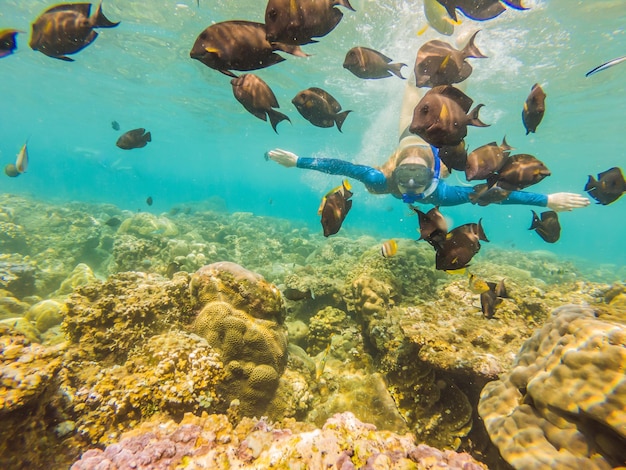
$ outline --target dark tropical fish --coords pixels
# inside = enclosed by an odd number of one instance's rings
[[[352,206],[352,202],[351,198],[353,194],[349,183],[346,179],[341,185],[335,188],[326,194],[323,198],[317,213],[321,216],[321,222],[323,229],[324,236],[327,237],[337,233],[341,227],[344,220]]]
[[[436,0],[424,0],[424,11],[428,24],[439,33],[449,36],[453,34],[454,30],[454,22],[449,17],[445,8]]]
[[[520,190],[539,182],[551,174],[545,164],[532,155],[526,154],[517,154],[504,159],[505,160],[500,169],[487,178],[488,185],[491,187],[495,184],[506,190]]]
[[[439,150],[438,155],[441,160],[446,166],[450,172],[453,170],[464,171],[466,167],[468,154],[464,140],[462,140],[457,146],[442,146]]]
[[[560,239],[561,227],[559,222],[557,213],[553,211],[546,211],[541,213],[540,218],[535,211],[531,211],[533,215],[532,223],[529,230],[535,230],[538,235],[545,241],[549,243],[554,243]]]
[[[27,141],[22,147],[16,156],[16,160],[15,165],[16,169],[20,174],[25,173],[28,167],[29,159],[27,147]]]
[[[472,71],[472,66],[465,60],[469,57],[476,58],[487,58],[474,44],[475,38],[479,31],[476,31],[471,37],[463,49],[459,50],[456,49],[448,43],[440,40],[432,40],[425,43],[418,51],[414,67],[417,87],[433,87],[441,85],[450,85],[461,82],[468,78]]]
[[[508,198],[511,192],[496,185],[490,187],[485,183],[473,186],[473,190],[474,192],[469,195],[470,202],[473,204],[477,204],[480,206],[486,206],[492,203],[498,203]]]
[[[447,232],[447,223],[437,207],[433,208],[426,213],[423,212],[414,206],[410,206],[413,211],[417,213],[419,222],[420,239],[424,239],[436,249],[438,248],[445,239]]]
[[[146,204],[149,206],[152,206],[153,202],[153,198],[150,196],[148,196],[146,200]]]
[[[499,283],[486,282],[488,289],[480,294],[481,309],[486,318],[491,319],[495,313],[495,307],[501,302],[503,298],[509,298],[504,283],[503,278]]]
[[[17,47],[16,40],[16,36],[19,30],[11,29],[0,30],[0,58],[6,57],[14,52]]]
[[[294,288],[284,288],[283,293],[284,297],[292,301],[298,301],[305,300],[313,298],[311,289],[301,290]]]
[[[596,67],[585,74],[586,78],[598,72],[605,70],[609,68],[625,61],[626,61],[626,56],[622,56],[611,60]]]
[[[119,226],[120,224],[121,226],[121,220],[117,217],[110,217],[105,223],[105,225],[109,226],[114,228]]]
[[[392,239],[383,243],[381,247],[381,253],[383,257],[388,258],[394,256],[397,252],[398,246],[396,241]]]
[[[363,79],[377,79],[389,77],[393,74],[405,80],[401,73],[401,68],[407,64],[401,63],[391,63],[392,59],[373,49],[365,47],[354,47],[347,52],[343,63],[343,67],[350,71],[356,76]]]
[[[190,52],[190,57],[199,61],[209,67],[231,77],[237,77],[231,70],[246,71],[261,69],[281,62],[285,59],[273,51],[280,50],[293,55],[305,57],[306,55],[298,46],[279,44],[270,44],[266,38],[265,25],[261,23],[241,20],[218,22],[208,27],[199,34]]]
[[[272,43],[277,43],[301,45],[316,42],[312,38],[325,36],[335,28],[343,17],[343,13],[334,6],[342,6],[350,10],[355,11],[348,0],[269,0],[266,7],[265,16],[265,24],[267,35],[267,40]]]
[[[584,190],[600,204],[607,205],[615,201],[623,195],[626,190],[626,182],[622,173],[621,169],[617,167],[614,167],[606,171],[598,174],[598,181],[590,174],[589,178]]]
[[[495,18],[507,9],[497,0],[438,0],[441,5],[443,5],[450,16],[453,20],[457,20],[456,9],[460,10],[465,16],[473,20],[483,21]]]
[[[440,270],[451,271],[459,270],[467,267],[472,258],[480,249],[480,240],[489,242],[481,224],[481,220],[477,223],[468,223],[455,228],[446,234],[445,238],[436,250],[436,269]]]
[[[239,77],[231,79],[231,83],[234,96],[243,106],[247,111],[259,119],[266,121],[268,116],[273,129],[277,132],[276,128],[277,124],[284,120],[292,121],[286,116],[272,108],[279,108],[278,102],[273,92],[267,84],[260,78],[253,74],[244,74]]]
[[[149,141],[151,142],[151,132],[146,132],[144,128],[138,128],[129,131],[120,136],[116,143],[119,148],[127,150],[145,147]]]
[[[481,146],[470,153],[467,157],[467,164],[465,169],[465,173],[467,181],[478,180],[485,179],[493,173],[499,170],[513,148],[508,145],[504,137],[501,146],[494,142]]]
[[[412,121],[409,128],[410,132],[418,135],[431,145],[438,147],[449,145],[454,146],[458,145],[467,135],[467,125],[482,127],[489,126],[481,121],[478,116],[480,108],[485,105],[480,104],[470,111],[473,100],[455,87],[448,85],[442,85],[431,89],[423,97],[415,108]]]
[[[106,18],[102,11],[102,4],[100,3],[94,15],[90,15],[91,3],[75,3],[73,4],[63,4],[51,7],[38,17],[32,25],[32,31],[30,43],[31,48],[51,57],[67,61],[74,61],[66,55],[77,53],[95,40],[98,34],[93,29],[98,28],[112,28],[118,26],[120,22],[112,22]]]
[[[170,279],[172,279],[175,273],[180,271],[181,270],[181,266],[178,262],[174,261],[173,261],[168,264],[165,275]]]
[[[4,171],[7,176],[12,177],[16,177],[20,175],[20,173],[17,169],[15,165],[16,164],[10,163],[5,166]]]
[[[540,85],[536,83],[533,86],[524,104],[522,116],[523,123],[526,130],[526,136],[530,133],[535,133],[537,127],[543,118],[545,111],[545,101],[546,95]]]
[[[341,111],[341,106],[336,99],[324,90],[316,87],[312,87],[298,93],[292,100],[292,102],[302,116],[314,125],[318,127],[329,128],[336,124],[339,131],[341,131],[342,126],[347,116],[352,110]]]
[[[114,130],[118,131],[120,130],[120,126],[118,122],[114,120],[114,121],[111,122],[111,126]]]

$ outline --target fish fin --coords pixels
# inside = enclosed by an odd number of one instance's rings
[[[395,75],[402,79],[406,79],[407,78],[402,76],[401,71],[402,67],[407,66],[407,64],[401,63],[393,63],[388,65],[388,70],[394,74]]]
[[[304,52],[299,45],[294,45],[277,42],[272,42],[271,45],[274,50],[279,50],[286,53],[299,57],[310,57],[311,55]]]
[[[584,188],[585,191],[589,191],[594,189],[597,188],[598,182],[592,175],[589,175],[588,180]]]
[[[482,217],[478,222],[478,234],[479,240],[489,242],[489,240],[486,235],[482,226]]]
[[[450,54],[449,54],[445,56],[443,60],[440,64],[438,70],[441,72],[443,72],[448,64],[450,59]]]
[[[454,5],[446,4],[444,7],[450,18],[455,21],[458,21],[458,19],[455,9],[456,11],[456,7]]]
[[[503,139],[502,143],[500,146],[503,152],[509,151],[514,149],[514,147],[512,147],[508,144],[506,140],[506,136],[504,136]]]
[[[336,115],[335,120],[337,127],[340,132],[342,132],[342,127],[345,120],[347,116],[350,112],[353,112],[350,110],[346,110]]]
[[[234,73],[229,70],[219,70],[219,72],[223,73],[223,74],[233,78],[238,78],[238,76],[234,74]]]
[[[417,31],[416,35],[419,36],[423,35],[428,29],[429,28],[429,24],[427,22],[422,28]]]
[[[269,117],[273,130],[277,133],[277,131],[276,126],[281,122],[284,120],[289,120],[287,121],[291,122],[288,116],[273,109],[269,109],[267,113]]]
[[[471,37],[466,45],[462,51],[464,57],[481,58],[487,58],[478,48],[474,43],[475,37],[482,30],[477,30]]]
[[[118,26],[121,22],[112,22],[106,17],[102,11],[102,2],[98,6],[94,16],[91,21],[93,27],[112,28]]]
[[[446,21],[453,26],[460,26],[462,23],[463,22],[459,19],[454,20],[454,19],[447,17],[446,17],[442,19],[445,21]]]
[[[472,125],[478,127],[488,127],[491,125],[483,123],[479,118],[479,110],[485,105],[483,104],[478,104],[473,110],[472,109],[468,115],[469,119],[467,124]]]
[[[349,1],[350,0],[336,0],[333,2],[333,6],[338,5],[342,6],[352,11],[356,11],[351,5]]]
[[[60,60],[61,60],[69,62],[73,62],[75,60],[67,56],[62,55],[64,56],[51,56]]]
[[[62,4],[54,6],[45,11],[45,13],[53,13],[58,12],[73,11],[83,15],[87,17],[90,15],[91,7],[91,3],[74,3],[72,4]]]
[[[460,268],[452,270],[446,270],[444,271],[448,274],[455,275],[465,275],[467,272],[467,268],[469,265]]]

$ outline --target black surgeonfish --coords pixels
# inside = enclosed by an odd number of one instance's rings
[[[470,57],[475,58],[487,58],[475,45],[474,40],[480,29],[472,35],[463,49],[458,50],[445,41],[437,40],[432,40],[425,43],[418,51],[414,67],[417,87],[433,87],[441,85],[450,85],[461,82],[468,78],[473,70],[471,65],[465,60]]]
[[[455,228],[446,234],[445,238],[436,249],[436,269],[440,270],[451,271],[458,270],[467,267],[473,257],[480,249],[480,240],[488,242],[481,223],[482,219],[477,223],[468,223]]]
[[[495,18],[507,9],[498,0],[438,0],[438,2],[446,8],[446,10],[452,19],[456,21],[457,19],[456,9],[460,10],[465,16],[473,20],[483,21]]]
[[[351,198],[353,194],[349,183],[346,179],[341,185],[333,189],[324,196],[317,213],[321,216],[321,223],[323,228],[323,232],[325,237],[336,234],[341,227],[344,220],[352,206],[352,202]]]
[[[557,213],[554,211],[543,211],[539,217],[536,212],[531,210],[533,217],[529,230],[535,230],[538,235],[545,241],[549,243],[554,243],[560,239],[561,227],[559,222]]]
[[[436,249],[438,248],[445,239],[447,231],[447,223],[437,207],[433,208],[426,213],[422,212],[416,206],[409,206],[413,211],[417,213],[419,222],[420,239],[424,239]]]
[[[431,89],[424,95],[415,108],[412,121],[409,127],[410,132],[419,135],[428,143],[436,147],[440,147],[448,145],[454,146],[459,144],[467,134],[467,126],[488,127],[478,118],[479,111],[483,104],[478,105],[470,111],[473,100],[458,89],[450,85],[442,85]]]
[[[0,31],[0,58],[6,57],[14,52],[17,46],[16,41],[16,36],[19,31],[14,29],[4,29]]]
[[[332,127],[336,124],[339,131],[341,132],[342,126],[347,116],[352,110],[341,111],[341,106],[337,100],[325,90],[316,87],[312,87],[298,93],[292,100],[292,102],[302,116],[312,124],[316,126],[325,128]]]
[[[622,173],[621,169],[617,167],[613,167],[608,170],[598,174],[598,181],[590,174],[584,189],[593,198],[600,204],[605,205],[611,204],[621,197],[626,191],[626,182]]]
[[[312,38],[325,36],[335,28],[343,17],[343,13],[334,6],[342,6],[350,10],[355,11],[348,0],[268,0],[265,12],[265,23],[267,39],[270,43],[277,43],[297,45],[302,45],[315,42]]]
[[[506,190],[520,190],[539,182],[546,177],[551,175],[551,173],[545,164],[532,155],[526,154],[518,154],[507,157],[499,170],[486,179],[490,187],[496,184]]]
[[[278,101],[270,87],[260,78],[253,74],[244,74],[239,77],[231,79],[231,83],[234,96],[244,107],[250,113],[261,120],[266,121],[268,116],[273,129],[277,132],[276,128],[277,124],[284,120],[291,120],[286,115],[279,112],[274,109],[279,107]]]
[[[467,161],[465,172],[467,181],[486,179],[491,174],[499,170],[513,148],[508,145],[504,137],[501,146],[494,142],[484,145],[472,151],[467,157]]]
[[[389,77],[393,74],[405,80],[401,73],[401,68],[407,65],[403,63],[391,63],[392,59],[373,49],[359,46],[351,48],[346,55],[343,63],[343,67],[350,71],[356,76],[363,79],[379,79]]]
[[[145,147],[149,141],[151,143],[151,133],[146,131],[144,128],[139,128],[128,131],[118,138],[116,145],[120,148],[126,150]]]
[[[466,167],[468,154],[467,153],[467,148],[463,139],[459,144],[453,146],[445,145],[440,148],[439,149],[438,155],[441,160],[446,166],[450,172],[453,170],[464,171]]]
[[[532,86],[531,91],[524,104],[522,115],[523,124],[526,130],[526,136],[530,133],[535,133],[537,127],[543,118],[545,111],[545,101],[546,95],[540,85],[536,83]]]
[[[199,34],[190,52],[190,57],[199,61],[205,65],[228,76],[237,77],[231,70],[246,71],[261,69],[281,62],[286,59],[275,53],[275,49],[297,56],[306,57],[307,55],[298,46],[278,44],[270,44],[266,38],[265,25],[261,23],[241,20],[234,20],[213,24]]]
[[[74,4],[62,4],[51,7],[38,17],[32,25],[32,32],[29,46],[34,50],[39,51],[48,56],[67,61],[74,61],[66,55],[77,53],[95,40],[97,35],[93,28],[112,28],[118,26],[120,22],[112,22],[102,13],[102,4],[100,3],[94,15],[90,15],[91,3],[76,3]]]
[[[491,282],[486,282],[488,289],[480,294],[481,309],[486,318],[489,319],[493,318],[495,311],[495,307],[501,302],[503,298],[509,298],[504,283],[504,279],[497,283]]]
[[[473,186],[473,192],[469,194],[469,199],[472,204],[477,204],[480,206],[486,206],[492,203],[498,203],[508,198],[511,192],[496,185],[489,187],[488,183],[483,183]]]

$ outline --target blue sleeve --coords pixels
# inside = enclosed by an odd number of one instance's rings
[[[440,181],[435,192],[430,196],[422,201],[425,203],[441,206],[452,206],[471,202],[469,196],[473,191],[473,186],[451,186],[442,181]],[[547,206],[547,196],[543,194],[521,191],[512,191],[507,199],[496,204],[516,204],[520,205]]]
[[[345,161],[337,159],[299,157],[296,166],[299,168],[310,169],[330,174],[346,176],[357,180],[366,185],[369,190],[376,193],[383,193],[387,191],[387,181],[385,175],[379,170],[370,166],[355,164]]]

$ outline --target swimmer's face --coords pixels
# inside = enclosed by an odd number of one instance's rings
[[[433,172],[423,164],[408,163],[406,164],[402,164],[397,167],[393,174],[396,185],[401,193],[412,194],[416,194],[424,192],[429,185],[431,184],[433,176]]]

